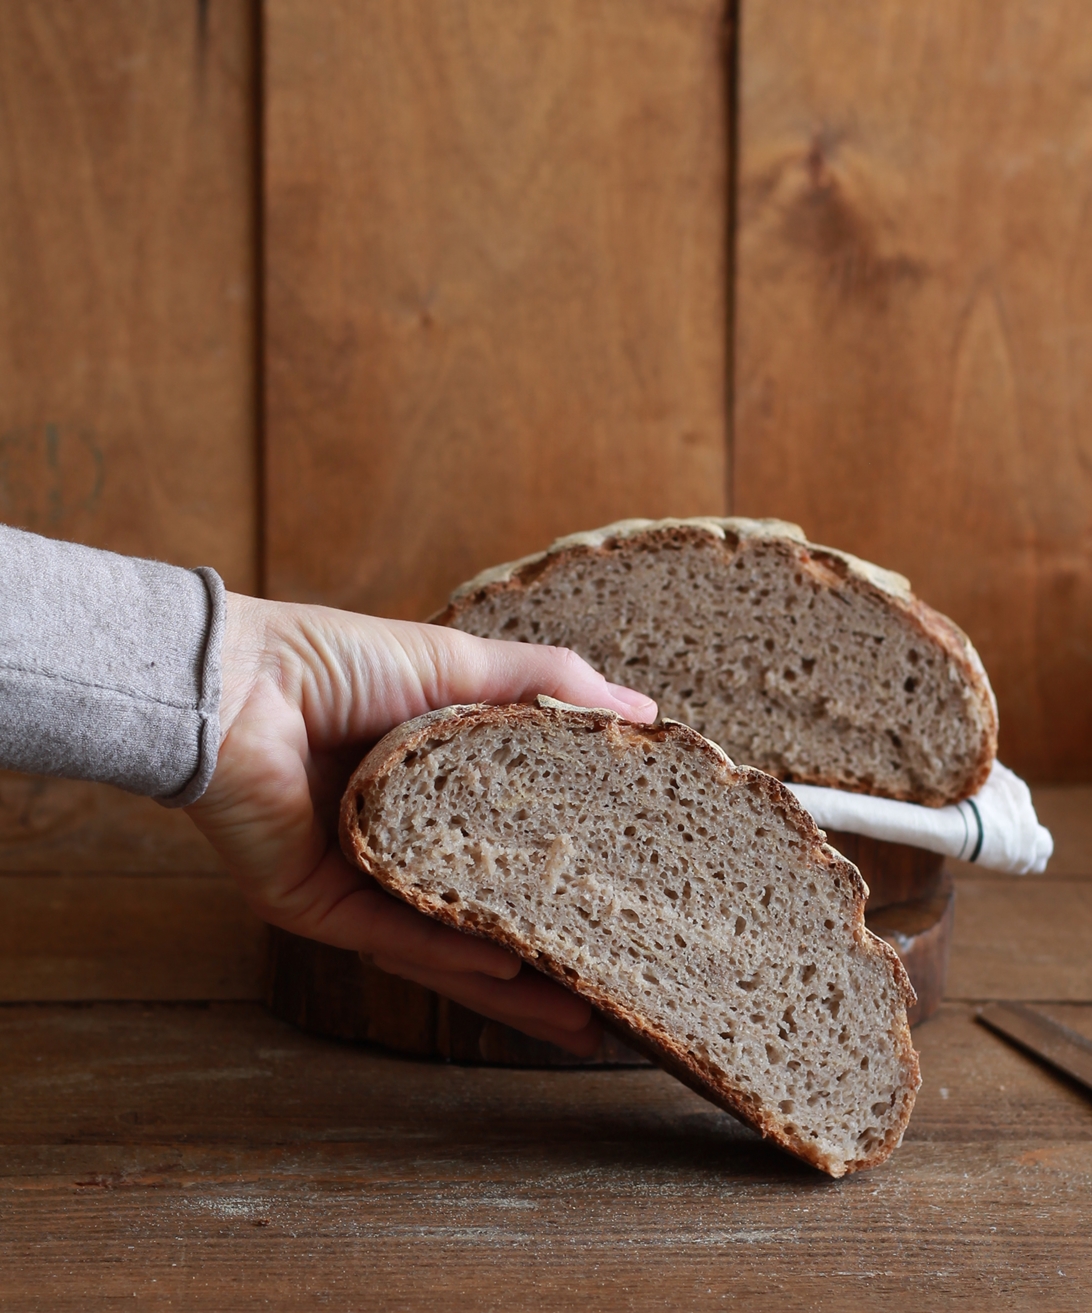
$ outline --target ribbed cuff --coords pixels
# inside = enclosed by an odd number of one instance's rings
[[[0,766],[40,774],[105,782],[178,808],[197,800],[208,786],[218,755],[224,603],[223,583],[213,569],[190,570],[45,538],[0,524]]]
[[[209,621],[205,640],[204,657],[201,669],[197,711],[200,718],[198,769],[184,789],[172,796],[157,799],[161,805],[170,808],[184,807],[198,800],[206,790],[216,767],[220,743],[220,722],[219,711],[222,688],[222,651],[225,617],[225,589],[221,577],[210,567],[199,567],[194,571],[204,582],[209,596]]]

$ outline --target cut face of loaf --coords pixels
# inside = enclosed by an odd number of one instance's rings
[[[435,918],[503,944],[586,999],[671,1072],[790,1151],[834,1176],[881,1162],[899,1144],[920,1079],[905,1013],[914,993],[894,952],[863,926],[865,887],[856,868],[834,851],[790,793],[768,774],[734,766],[717,747],[681,724],[637,727],[605,711],[585,712],[540,698],[538,706],[452,708],[411,721],[386,737],[359,766],[342,801],[342,843],[347,855],[390,891]]]
[[[839,552],[809,544],[796,526],[777,521],[706,520],[626,521],[559,541],[545,553],[487,571],[459,589],[436,621],[479,636],[572,647],[612,681],[637,688],[657,700],[662,714],[689,724],[724,747],[733,759],[757,766],[781,779],[836,787],[938,806],[968,798],[984,783],[996,752],[997,712],[985,671],[968,639],[952,623],[913,596],[905,579]]]

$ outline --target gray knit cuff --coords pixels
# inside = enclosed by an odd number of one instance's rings
[[[220,743],[220,722],[219,711],[222,688],[222,651],[225,617],[225,588],[221,578],[212,567],[198,567],[194,572],[203,580],[208,593],[209,613],[203,660],[198,676],[198,692],[196,710],[199,719],[198,742],[198,768],[188,783],[177,795],[156,798],[165,808],[184,807],[198,800],[206,790],[216,767]]]
[[[208,785],[218,757],[224,591],[219,575],[208,567],[194,571],[48,539],[0,525],[0,766],[34,773],[106,782],[177,808],[196,801]]]

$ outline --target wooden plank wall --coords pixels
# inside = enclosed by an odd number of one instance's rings
[[[715,0],[412,0],[395,6],[380,0],[269,0],[266,9],[267,418],[267,580],[271,595],[421,619],[439,606],[452,586],[484,566],[543,547],[556,535],[626,516],[722,513],[726,504],[726,5]]]
[[[212,564],[233,589],[258,587],[254,352],[253,11],[248,0],[201,5],[165,0],[78,0],[58,5],[8,0],[0,8],[0,454],[0,519],[42,533],[184,564]]]
[[[80,0],[59,7],[10,0],[0,18],[0,519],[59,536],[219,569],[233,588],[260,586],[259,505],[267,499],[269,584],[274,593],[411,616],[427,615],[453,583],[485,564],[541,546],[555,534],[624,515],[717,512],[727,507],[728,6],[720,0],[473,3],[267,0],[268,487],[259,489],[256,424],[256,7],[252,1]],[[1001,694],[1005,756],[1033,777],[1086,777],[1092,764],[1089,566],[1092,283],[1088,236],[1092,19],[1071,0],[817,6],[746,0],[743,31],[735,388],[737,510],[797,517],[814,533],[908,571],[926,596],[959,618],[982,648]],[[45,961],[64,996],[235,997],[256,991],[258,931],[217,880],[219,864],[185,818],[104,788],[0,775],[0,869],[10,921],[5,950]],[[112,910],[88,955],[68,932],[34,947],[28,925],[89,928],[104,898]],[[175,926],[175,966],[161,958],[159,924]],[[154,896],[134,881],[155,873]]]
[[[957,619],[979,647],[1000,698],[1002,758],[1034,779],[1087,779],[1092,771],[1092,97],[1092,8],[1078,0],[843,0],[745,0],[741,33],[734,473],[737,511],[797,519],[813,535],[905,572],[925,598]]]
[[[0,520],[49,535],[188,565],[212,563],[232,588],[255,592],[259,584],[255,352],[255,9],[251,0],[183,4],[175,0],[4,0],[0,19]],[[253,924],[209,956],[208,909],[228,907],[236,930],[243,918],[238,893],[206,878],[220,865],[186,817],[102,786],[0,774],[0,863],[6,958],[37,951],[57,967],[45,996],[180,997],[238,996],[241,975],[257,973]],[[86,962],[95,942],[111,944],[119,964],[136,956],[150,971],[106,974]],[[180,873],[181,880],[142,890],[135,876]],[[102,871],[126,871],[132,878],[100,877]]]

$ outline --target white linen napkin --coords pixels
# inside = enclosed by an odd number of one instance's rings
[[[828,788],[799,784],[787,785],[821,828],[839,830],[918,847],[1010,874],[1041,873],[1054,850],[1051,833],[1038,822],[1027,784],[996,760],[985,785],[975,796],[956,805],[935,808]]]

